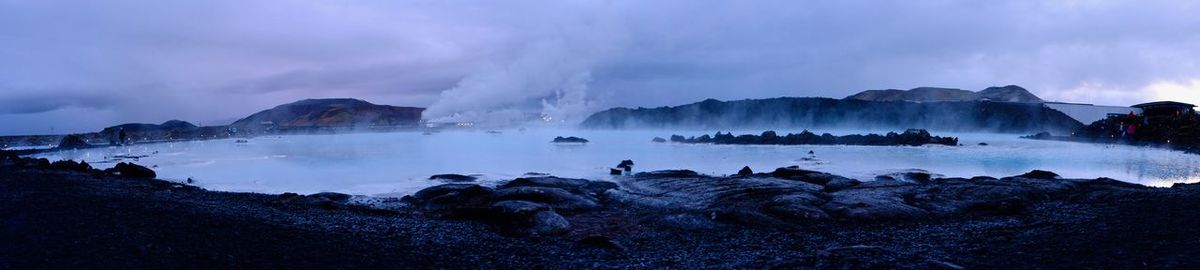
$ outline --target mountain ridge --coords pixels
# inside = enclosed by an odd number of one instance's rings
[[[866,90],[843,98],[868,101],[903,101],[920,102],[943,101],[985,101],[1032,103],[1043,103],[1043,100],[1022,87],[1015,85],[989,87],[976,92],[962,89],[933,87],[919,87],[907,90],[892,89],[880,90]]]
[[[902,101],[870,101],[851,99],[781,97],[766,99],[750,99],[734,101],[721,101],[713,99],[672,107],[646,108],[615,108],[595,113],[581,123],[580,127],[598,129],[648,128],[699,128],[722,129],[751,128],[787,128],[867,129],[880,128],[900,130],[915,128],[943,131],[1022,133],[1048,131],[1062,134],[1084,125],[1061,112],[1033,103],[1021,103],[977,101],[916,102]]]

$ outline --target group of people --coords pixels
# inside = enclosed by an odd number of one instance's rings
[[[1144,126],[1148,124],[1147,118],[1136,115],[1134,112],[1130,112],[1126,117],[1120,121],[1120,124],[1118,132],[1120,138],[1134,139],[1136,135],[1139,125]]]

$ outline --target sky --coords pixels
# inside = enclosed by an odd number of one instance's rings
[[[672,1],[251,1],[243,0],[167,1],[82,1],[0,0],[0,135],[87,132],[126,122],[158,123],[175,118],[203,125],[225,124],[260,110],[305,98],[353,97],[379,104],[428,107],[426,119],[511,117],[532,111],[575,122],[605,107],[674,106],[711,98],[726,100],[788,96],[844,97],[863,90],[932,86],[978,90],[991,86],[1020,85],[1046,100],[1114,105],[1127,105],[1163,99],[1200,103],[1200,15],[1200,4],[1193,1],[886,1]]]

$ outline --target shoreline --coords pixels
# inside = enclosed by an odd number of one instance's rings
[[[0,250],[0,267],[26,268],[95,267],[106,268],[199,266],[248,268],[293,266],[300,267],[471,268],[480,267],[624,268],[767,267],[800,268],[1063,268],[1116,267],[1188,268],[1200,264],[1200,242],[1192,240],[1200,231],[1200,216],[1190,214],[1200,206],[1200,185],[1153,188],[1098,179],[1056,179],[1042,172],[1010,178],[927,179],[915,174],[910,181],[848,183],[835,175],[784,168],[771,172],[727,177],[706,176],[682,171],[662,171],[630,176],[615,184],[547,176],[514,180],[492,190],[488,197],[459,196],[460,200],[438,200],[439,193],[426,188],[424,195],[395,200],[382,199],[384,207],[356,204],[337,194],[265,194],[209,191],[175,182],[4,163],[0,167],[0,220],[4,220],[0,235],[11,243]],[[546,205],[568,224],[530,235],[526,217],[546,211],[537,204]],[[844,191],[859,194],[853,203],[823,216],[802,208],[820,201],[837,202]],[[934,214],[912,215],[892,211],[906,205]],[[953,196],[960,191],[988,200]],[[498,200],[531,202],[497,206]],[[573,200],[590,196],[594,205]],[[447,184],[469,189],[471,184]]]

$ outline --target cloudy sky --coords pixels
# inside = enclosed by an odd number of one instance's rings
[[[382,104],[428,107],[434,116],[503,111],[511,107],[531,107],[575,117],[608,106],[656,106],[684,104],[711,97],[723,100],[785,96],[843,97],[861,90],[937,86],[976,90],[995,85],[1019,84],[1048,100],[1123,105],[1161,99],[1200,102],[1200,4],[1192,1],[482,1],[161,1],[78,1],[0,0],[0,134],[83,132],[122,122],[160,122],[175,118],[202,124],[222,124],[262,109],[303,98],[354,97]]]

